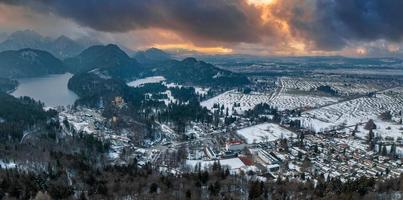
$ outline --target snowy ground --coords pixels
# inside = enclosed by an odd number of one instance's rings
[[[263,93],[253,92],[249,94],[245,94],[234,90],[228,91],[205,101],[201,102],[201,105],[211,110],[213,109],[214,104],[224,105],[223,106],[229,109],[229,115],[233,114],[234,112],[241,113],[247,110],[253,109],[257,104],[266,103],[280,110],[284,110],[288,109],[290,110],[299,108],[304,109],[316,108],[327,105],[333,104],[343,99],[336,97],[331,97],[319,96],[309,92],[312,89],[325,84],[318,82],[309,82],[302,79],[280,78],[276,82],[277,87],[276,91],[270,91]],[[360,92],[373,91],[372,87],[360,91]],[[237,104],[240,103],[240,107],[234,107],[234,104]],[[296,93],[295,90],[303,91],[303,93]]]
[[[320,79],[321,80],[302,78],[294,78],[282,77],[281,80],[285,91],[295,90],[306,91],[316,90],[315,89],[320,86],[330,86],[340,94],[347,95],[360,94],[364,94],[376,91],[383,88],[377,85],[373,84],[353,83],[341,81],[332,81]]]
[[[387,139],[387,138],[395,140],[400,137],[401,138],[403,138],[403,125],[392,121],[383,121],[375,118],[374,122],[377,128],[373,130],[375,136],[378,136],[384,138],[382,139]],[[364,139],[368,136],[369,131],[364,129],[365,124],[360,124],[357,129],[356,136],[361,138]],[[346,132],[350,133],[356,128],[354,127],[349,127],[347,131]]]
[[[301,119],[303,127],[318,132],[330,130],[340,127],[353,126],[358,123],[364,123],[371,119],[376,120],[381,112],[390,111],[393,113],[399,112],[403,107],[403,88],[397,88],[377,94],[375,97],[363,97],[339,103],[309,111],[303,113]]]
[[[283,128],[276,124],[270,123],[265,123],[257,125],[238,130],[237,134],[245,139],[248,144],[263,142],[268,141],[274,141],[279,139],[284,138],[296,137],[296,134],[288,130]]]
[[[177,101],[173,96],[170,90],[166,90],[165,92],[162,92],[162,94],[166,94],[167,95],[167,99],[159,99],[159,100],[164,102],[166,106],[167,105],[168,105],[172,103],[176,103]]]
[[[271,95],[272,94],[257,93],[259,94],[245,94],[231,90],[214,97],[205,101],[201,102],[201,106],[205,107],[210,110],[212,110],[214,105],[215,104],[224,105],[224,107],[229,109],[229,114],[231,115],[235,109],[237,113],[241,113],[244,111],[249,110],[253,108],[258,104],[263,103],[268,103],[270,99]],[[236,103],[240,103],[240,107],[234,107],[235,102]]]
[[[280,91],[277,95],[272,93],[256,93],[246,94],[232,90],[231,90],[214,97],[204,101],[200,104],[212,111],[214,104],[224,105],[224,107],[229,109],[229,114],[232,115],[235,109],[237,113],[242,113],[247,110],[253,109],[257,105],[262,103],[266,103],[281,110],[301,108],[303,109],[310,108],[314,108],[335,103],[341,99],[334,97],[324,97],[312,95],[307,95],[293,94]],[[240,103],[240,107],[234,107],[234,103]]]
[[[84,108],[80,108],[77,110],[66,110],[59,113],[59,117],[60,125],[64,127],[65,133],[71,135],[73,129],[76,132],[80,132],[92,135],[97,138],[101,140],[107,140],[111,142],[111,150],[108,155],[112,160],[116,159],[119,155],[123,147],[130,145],[130,140],[128,137],[128,132],[123,130],[120,132],[116,132],[108,128],[103,125],[107,120],[102,116],[100,112],[95,110]],[[65,119],[69,122],[70,128],[65,127],[63,122]]]
[[[195,92],[196,94],[201,95],[207,95],[209,90],[211,89],[209,88],[198,87],[194,86]]]
[[[163,81],[166,80],[163,76],[151,76],[153,77],[148,77],[140,79],[138,79],[134,81],[127,83],[128,86],[134,87],[138,87],[148,83],[158,83]]]
[[[341,99],[334,97],[325,97],[310,95],[300,95],[294,94],[280,93],[279,95],[274,97],[269,104],[279,109],[280,110],[284,110],[288,109],[290,110],[298,108],[306,109],[310,108],[314,108],[335,103],[339,101]]]
[[[191,87],[189,86],[185,86],[175,83],[168,83],[165,78],[166,77],[160,76],[151,76],[153,77],[148,77],[140,79],[127,83],[128,86],[133,87],[141,87],[145,85],[145,84],[154,83],[160,83],[168,88],[169,89],[165,91],[160,94],[166,94],[168,98],[164,99],[159,99],[157,100],[162,101],[167,105],[171,103],[177,103],[177,100],[172,96],[170,88],[174,88]],[[191,86],[195,89],[195,93],[202,96],[207,95],[210,88],[203,87]],[[152,98],[152,94],[147,94],[151,96]]]
[[[0,168],[4,169],[7,168],[7,169],[16,168],[17,165],[13,162],[11,162],[0,160]]]
[[[219,160],[221,166],[225,166],[230,168],[228,169],[239,169],[245,167],[245,164],[238,158],[232,158],[230,159],[225,159]],[[215,163],[213,162],[218,162],[215,160],[210,160],[206,161],[202,160],[186,160],[186,164],[194,169],[197,164],[198,166],[199,162],[201,166],[201,169],[205,169],[210,167]]]

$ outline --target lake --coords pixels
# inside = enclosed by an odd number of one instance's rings
[[[69,80],[73,75],[69,73],[64,74],[52,75],[40,77],[30,78],[18,79],[19,84],[16,90],[10,94],[16,97],[24,96],[28,96],[34,99],[43,102],[47,106],[51,107],[72,105],[78,97],[75,93],[68,89],[67,85]]]

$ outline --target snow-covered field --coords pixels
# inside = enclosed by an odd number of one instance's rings
[[[333,129],[337,127],[353,126],[358,123],[362,123],[366,122],[370,119],[377,119],[380,113],[387,111],[391,111],[392,113],[396,113],[403,109],[403,88],[396,88],[382,93],[378,93],[375,97],[363,97],[339,103],[313,110],[309,111],[303,113],[301,118],[303,127],[308,128],[314,131],[319,132]]]
[[[320,106],[327,105],[338,102],[341,99],[334,97],[325,97],[310,95],[304,95],[292,94],[281,92],[277,95],[273,95],[273,93],[256,93],[246,94],[232,90],[231,90],[210,99],[201,102],[201,105],[211,110],[213,109],[214,104],[224,105],[225,108],[229,108],[229,114],[233,114],[233,108],[237,113],[241,113],[247,110],[253,109],[257,105],[262,103],[266,103],[280,110],[292,109],[301,108],[315,108]],[[241,105],[238,107],[234,107],[235,102],[236,103]]]
[[[265,123],[257,125],[256,125],[238,130],[237,134],[245,139],[248,144],[263,142],[268,141],[274,141],[279,139],[284,138],[296,137],[297,135],[294,133],[284,128],[283,128],[276,124],[270,123]]]
[[[233,108],[237,113],[241,113],[244,111],[249,110],[253,108],[258,104],[263,103],[269,103],[271,95],[272,94],[266,94],[262,93],[258,94],[245,94],[231,90],[209,99],[202,102],[201,101],[201,106],[205,107],[210,110],[212,110],[214,105],[215,104],[224,105],[224,107],[229,109],[229,114],[233,114]],[[240,107],[234,107],[235,102],[236,103],[240,103]]]
[[[403,125],[395,122],[393,121],[383,121],[375,118],[374,122],[377,128],[373,130],[375,136],[378,137],[382,137],[383,139],[387,139],[387,138],[395,140],[399,138],[403,138]],[[357,128],[356,136],[362,138],[362,139],[366,139],[368,135],[368,130],[364,129],[365,124],[359,124]],[[355,125],[354,127],[350,127],[346,129],[346,133],[350,133],[355,129]]]
[[[331,81],[319,80],[303,78],[294,78],[282,77],[281,81],[285,91],[295,90],[306,91],[310,91],[315,89],[320,86],[330,86],[340,94],[347,95],[360,94],[364,94],[376,91],[383,88],[379,86],[373,84],[351,83],[346,82],[342,81]]]
[[[148,77],[140,79],[135,80],[128,83],[126,84],[129,86],[134,87],[138,87],[148,83],[158,83],[163,81],[166,80],[163,76],[151,76],[153,77]]]
[[[167,105],[171,103],[175,103],[178,101],[172,96],[170,88],[177,88],[188,87],[190,86],[185,86],[175,83],[168,83],[165,78],[166,77],[160,76],[151,76],[153,77],[148,77],[140,79],[130,82],[127,83],[128,86],[133,87],[141,87],[145,85],[145,84],[154,83],[160,83],[168,88],[165,92],[160,93],[162,94],[166,94],[168,98],[164,99],[159,99],[157,100],[162,101]],[[202,96],[207,94],[210,89],[210,88],[201,87],[193,86],[194,90],[195,88],[195,93]],[[149,93],[150,97],[152,97],[151,93],[150,95]]]
[[[339,101],[341,99],[334,97],[325,97],[310,95],[301,95],[284,93],[280,93],[280,94],[274,97],[268,104],[279,109],[280,110],[284,110],[288,109],[290,110],[298,108],[306,109],[310,108],[314,108],[335,103]]]

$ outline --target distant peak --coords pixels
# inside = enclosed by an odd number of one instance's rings
[[[67,40],[72,41],[72,39],[64,35],[59,36],[56,40]]]
[[[91,46],[85,50],[100,50],[115,51],[121,51],[123,52],[117,45],[113,44],[109,44],[105,45],[95,45]]]
[[[156,52],[165,53],[163,50],[153,47],[148,49],[147,48],[146,52]]]
[[[185,58],[182,62],[189,63],[197,63],[198,62],[195,58],[191,57],[187,57],[189,58]]]
[[[118,52],[125,55],[127,54],[117,45],[115,44],[109,44],[105,46],[106,50],[112,52]]]
[[[27,30],[17,31],[15,32],[10,35],[10,38],[29,37],[35,37],[39,38],[42,37],[40,34],[32,30],[26,29]]]
[[[115,44],[107,44],[106,47],[109,48],[116,48],[121,49]]]
[[[135,54],[135,58],[140,62],[146,62],[161,61],[170,60],[171,58],[169,54],[160,49],[156,48],[152,47],[154,48],[150,48],[144,51],[139,51]]]

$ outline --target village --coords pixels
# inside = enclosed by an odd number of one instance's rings
[[[110,161],[115,164],[125,164],[135,157],[139,165],[150,163],[163,173],[178,174],[200,170],[210,170],[213,166],[218,164],[223,167],[228,168],[232,174],[241,174],[253,179],[264,180],[291,179],[303,182],[309,180],[316,182],[320,180],[338,179],[343,182],[356,179],[362,176],[380,178],[397,177],[403,172],[402,159],[401,140],[384,140],[375,135],[371,137],[378,138],[379,142],[374,145],[368,138],[371,131],[356,127],[316,133],[312,130],[295,125],[296,112],[284,111],[278,112],[278,117],[269,114],[263,115],[265,122],[250,119],[241,114],[234,114],[235,122],[228,125],[220,123],[219,127],[200,123],[193,123],[187,127],[186,139],[180,139],[167,124],[158,124],[159,135],[153,140],[147,139],[143,145],[135,145],[129,130],[122,130],[118,131],[107,128],[117,118],[107,119],[102,117],[100,112],[85,108],[63,110],[60,114],[61,122],[65,119],[70,123],[75,130],[97,135],[102,140],[108,140],[112,143],[109,155]],[[118,102],[120,107],[123,102]]]

